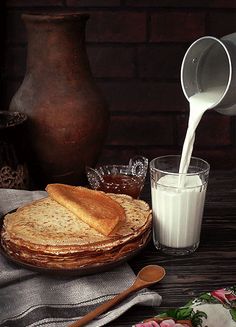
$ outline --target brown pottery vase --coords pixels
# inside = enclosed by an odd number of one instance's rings
[[[43,187],[47,184],[56,182],[76,185],[82,184],[85,173],[85,166],[95,166],[102,148],[107,132],[109,121],[109,112],[105,101],[94,82],[90,69],[85,46],[85,26],[89,15],[76,13],[68,14],[24,14],[22,17],[25,23],[28,35],[27,67],[25,77],[21,86],[11,101],[10,110],[22,112],[28,115],[28,133],[30,144],[30,150],[28,154],[30,171],[37,187]]]

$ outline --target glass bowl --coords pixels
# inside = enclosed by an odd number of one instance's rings
[[[148,167],[148,159],[142,156],[135,156],[129,160],[129,165],[103,165],[96,168],[86,167],[87,178],[91,188],[95,190],[100,190],[109,193],[126,194],[131,196],[134,198],[139,198],[142,189],[144,185]]]

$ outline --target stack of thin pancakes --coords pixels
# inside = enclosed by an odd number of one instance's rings
[[[116,201],[123,207],[125,214],[125,220],[111,235],[105,236],[90,226],[80,219],[73,213],[50,197],[45,198],[34,202],[19,209],[15,212],[5,216],[1,235],[1,243],[4,250],[8,255],[18,261],[38,267],[54,269],[77,269],[83,267],[89,267],[114,262],[121,259],[130,253],[142,247],[146,242],[150,234],[152,217],[149,206],[146,202],[134,199],[129,196],[114,194],[106,194]]]

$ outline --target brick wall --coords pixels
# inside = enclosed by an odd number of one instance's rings
[[[5,15],[2,14],[2,38],[5,42],[5,51],[1,55],[2,78],[1,82],[2,90],[0,98],[3,109],[7,109],[11,98],[20,84],[24,75],[26,58],[26,35],[23,23],[20,17],[23,12],[34,11],[85,11],[90,13],[86,36],[88,53],[93,74],[98,84],[109,102],[111,114],[111,121],[109,133],[103,152],[100,158],[100,162],[127,162],[129,157],[138,154],[143,154],[150,159],[156,156],[173,153],[180,153],[187,125],[188,109],[188,104],[182,92],[179,79],[181,62],[186,50],[191,43],[198,38],[205,35],[211,35],[219,37],[236,31],[236,0],[180,0],[41,0],[6,0],[5,5]],[[236,167],[236,145],[235,118],[221,115],[215,112],[208,112],[203,118],[197,131],[194,155],[201,156],[210,162],[213,168]]]

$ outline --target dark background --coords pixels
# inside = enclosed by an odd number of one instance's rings
[[[1,40],[3,45],[0,56],[1,70],[0,92],[1,110],[7,110],[11,99],[22,81],[25,70],[27,43],[26,33],[21,17],[22,12],[37,11],[41,12],[50,11],[76,11],[89,12],[90,16],[87,26],[86,38],[87,42],[87,49],[92,71],[97,83],[109,102],[111,114],[111,123],[107,140],[100,158],[100,162],[127,163],[129,158],[136,154],[142,154],[150,159],[160,155],[180,153],[187,126],[188,104],[183,94],[180,83],[180,68],[183,57],[190,44],[198,38],[205,35],[211,35],[219,38],[236,31],[236,1],[230,0],[203,1],[195,0],[71,0],[9,0],[1,3]],[[228,117],[212,111],[205,114],[197,131],[194,155],[199,156],[209,161],[212,168],[234,168],[236,164],[236,142],[235,117]]]

